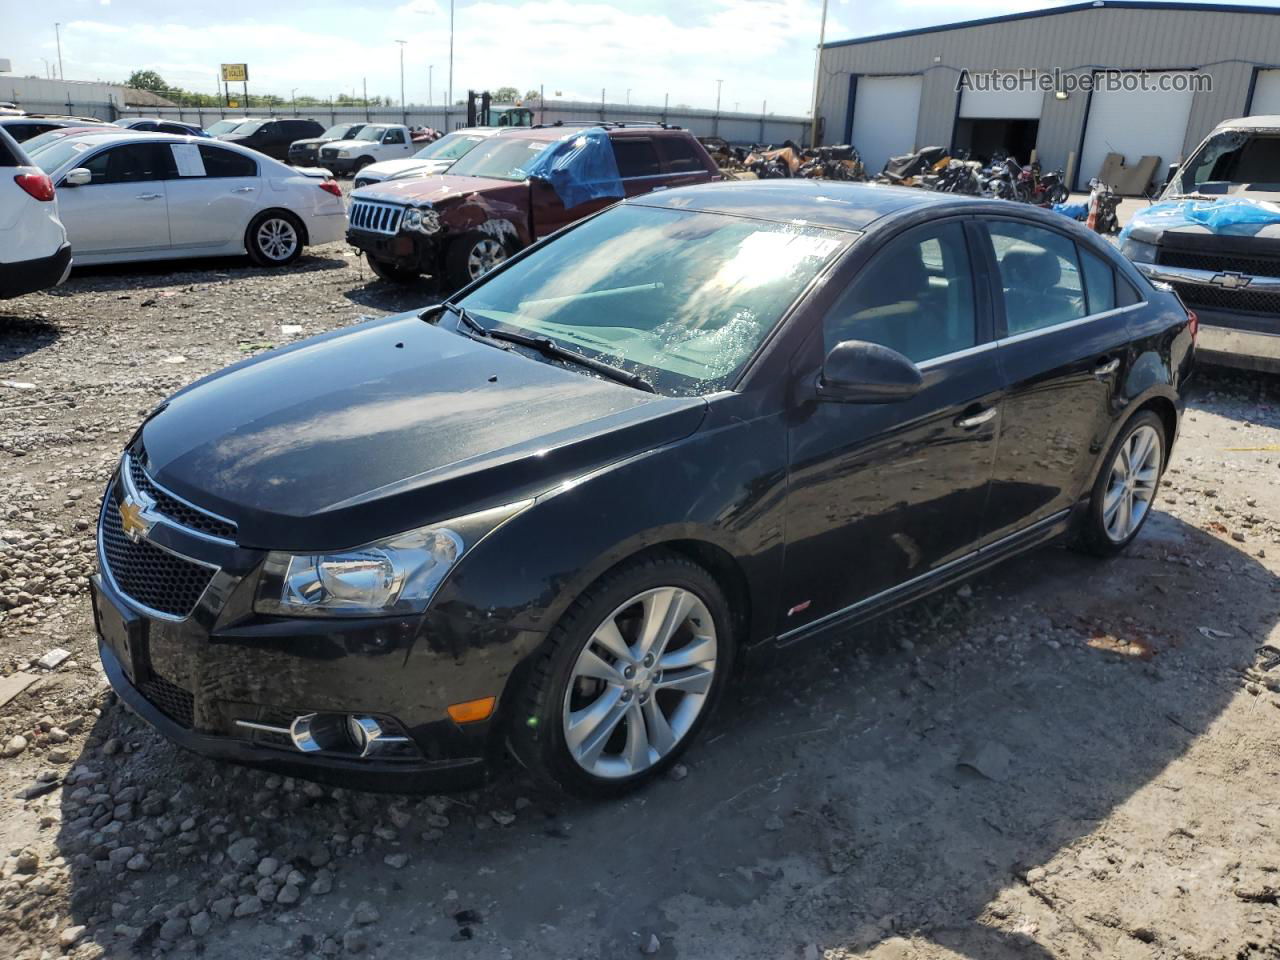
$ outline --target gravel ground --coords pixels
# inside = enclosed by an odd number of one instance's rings
[[[425,302],[427,294],[378,284],[342,246],[315,249],[288,272],[261,271],[236,260],[80,271],[60,290],[0,304],[0,706],[0,957],[201,955],[219,960],[248,956],[797,958],[1280,958],[1280,664],[1280,582],[1280,380],[1201,375],[1156,514],[1128,555],[1103,563],[1051,546],[828,644],[797,651],[745,677],[673,777],[621,802],[586,805],[540,794],[514,769],[480,792],[444,797],[387,797],[331,789],[188,756],[159,738],[113,701],[98,665],[85,579],[94,567],[93,525],[102,488],[124,442],[150,406],[187,381],[270,346]],[[70,655],[49,669],[37,662],[55,649]]]

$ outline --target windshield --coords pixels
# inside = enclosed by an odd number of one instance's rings
[[[61,167],[69,160],[91,148],[94,143],[69,137],[50,144],[39,152],[38,156],[31,158],[46,174],[52,174]]]
[[[231,132],[233,130],[241,124],[245,122],[243,119],[222,119],[214,123],[206,128],[206,132],[212,136],[217,136]]]
[[[356,128],[350,124],[345,123],[332,126],[324,131],[318,139],[328,139],[332,140],[341,139],[347,139]]]
[[[752,354],[827,261],[851,239],[848,234],[794,224],[624,204],[587,221],[499,273],[460,301],[481,324],[548,338],[566,348],[599,359],[648,380],[662,394],[688,396],[704,395],[731,385]]]
[[[1243,185],[1248,189],[1270,192],[1280,190],[1280,134],[1240,130],[1229,130],[1210,137],[1191,158],[1182,165],[1170,186],[1169,194],[1192,193],[1227,193],[1232,185]]]
[[[486,138],[480,136],[451,133],[432,143],[414,154],[414,158],[421,159],[428,159],[447,160],[460,158],[469,152]]]
[[[23,150],[30,156],[45,149],[50,144],[72,135],[64,129],[55,129],[36,136],[22,143]]]
[[[235,134],[239,136],[245,136],[250,135],[255,132],[270,121],[259,119],[256,120],[246,120],[239,123],[231,130],[226,132]]]
[[[474,176],[517,181],[526,179],[523,169],[534,158],[550,145],[549,141],[517,139],[498,136],[489,138],[485,144],[476,147],[453,164],[448,171],[450,175]]]
[[[388,128],[384,126],[365,126],[351,139],[363,141],[379,141],[384,133]]]

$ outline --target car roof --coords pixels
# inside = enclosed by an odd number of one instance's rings
[[[1253,129],[1280,128],[1280,115],[1258,115],[1242,118],[1231,119],[1221,122],[1215,127],[1215,131],[1235,129]]]
[[[654,192],[626,201],[631,204],[708,212],[858,231],[887,215],[922,206],[961,206],[974,203],[982,203],[982,199],[912,188],[804,179],[771,179],[746,181],[721,181]]]
[[[266,161],[277,163],[273,159],[239,147],[233,142],[212,140],[206,137],[159,132],[139,131],[126,128],[110,127],[107,130],[114,130],[119,132],[89,132],[75,136],[74,139],[94,147],[106,146],[121,143],[154,142],[165,143],[188,143],[208,147],[216,147],[240,152],[251,156],[260,163]]]

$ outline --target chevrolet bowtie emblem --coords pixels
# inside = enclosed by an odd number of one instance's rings
[[[1246,288],[1250,283],[1253,277],[1236,272],[1221,272],[1214,275],[1209,281],[1213,284],[1231,290]]]
[[[148,518],[144,515],[143,506],[131,497],[126,497],[120,504],[118,508],[122,523],[123,532],[131,542],[137,543],[149,533],[152,525]]]

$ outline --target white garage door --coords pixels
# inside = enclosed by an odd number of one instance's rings
[[[1280,69],[1259,71],[1256,80],[1253,97],[1250,108],[1250,115],[1280,115]]]
[[[889,157],[909,152],[914,149],[923,77],[915,76],[871,77],[860,76],[856,85],[853,109],[852,143],[859,153],[869,174],[879,173]]]
[[[1180,160],[1194,93],[1190,90],[1180,91],[1152,90],[1113,90],[1095,89],[1092,95],[1084,144],[1077,172],[1077,184],[1085,184],[1099,174],[1108,153],[1122,153],[1127,165],[1135,164],[1145,155],[1160,157],[1155,179],[1161,179],[1168,164]],[[1148,84],[1158,83],[1157,73],[1147,73]]]
[[[962,93],[960,113],[960,118],[1029,119],[1040,119],[1044,94],[1041,90],[1018,91],[982,91],[966,88]]]

